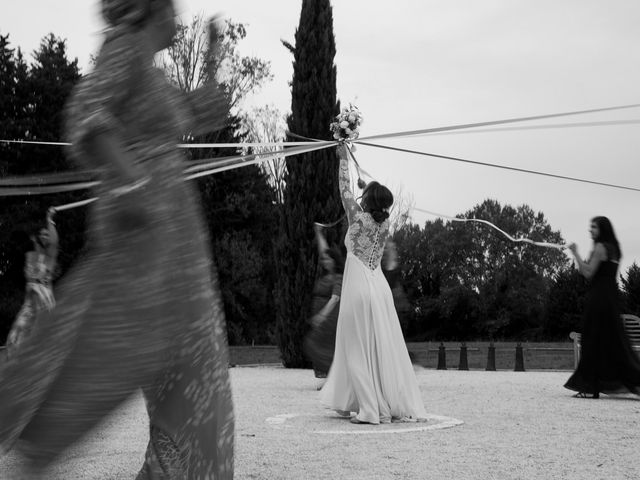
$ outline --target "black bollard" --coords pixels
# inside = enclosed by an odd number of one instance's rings
[[[520,342],[518,342],[516,347],[515,366],[514,371],[522,372],[525,371],[524,364],[523,350],[522,346]]]
[[[493,341],[490,341],[490,343],[488,349],[488,353],[486,371],[496,371],[495,349],[495,347]]]
[[[468,366],[467,353],[467,347],[465,342],[462,342],[460,348],[460,357],[458,370],[469,370]]]
[[[446,363],[446,354],[444,345],[441,341],[441,343],[438,349],[438,361],[437,370],[447,370]]]

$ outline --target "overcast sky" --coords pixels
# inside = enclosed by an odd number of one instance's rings
[[[338,95],[343,104],[354,102],[365,116],[362,136],[473,122],[640,103],[640,3],[636,0],[403,0],[337,0],[333,2],[334,27],[337,47]],[[591,249],[588,227],[591,216],[604,215],[611,219],[623,249],[623,269],[640,260],[639,193],[541,177],[360,146],[357,155],[364,168],[380,181],[412,195],[416,207],[451,215],[465,212],[488,197],[515,206],[526,204],[545,215],[553,229],[560,230],[566,241],[576,241],[584,257]],[[416,137],[385,142],[405,148],[640,188],[640,124],[575,128],[545,129]],[[254,105],[273,104],[283,112],[290,110],[291,57],[279,40],[293,41],[300,14],[301,0],[176,0],[177,11],[186,19],[201,11],[207,16],[219,12],[248,26],[248,34],[240,51],[270,61],[275,79],[250,101]],[[86,71],[89,55],[99,48],[103,25],[95,0],[21,0],[4,7],[0,21],[0,34],[9,33],[12,44],[29,53],[37,47],[40,39],[50,32],[67,39],[69,51]],[[640,119],[640,109],[543,121],[537,124]],[[412,218],[421,224],[430,217],[416,213]]]

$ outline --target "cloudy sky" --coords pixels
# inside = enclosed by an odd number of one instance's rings
[[[362,136],[449,125],[640,103],[640,2],[629,0],[402,0],[387,2],[374,0],[333,1],[334,26],[337,47],[338,93],[342,103],[356,103],[365,116]],[[623,249],[623,270],[640,258],[640,193],[523,174],[361,146],[356,153],[364,168],[381,181],[412,195],[415,206],[447,215],[462,213],[489,197],[514,206],[525,204],[544,213],[553,228],[560,230],[566,241],[576,241],[584,257],[592,249],[587,229],[591,216],[606,215],[612,220]],[[640,124],[551,129],[506,130],[388,140],[384,143],[404,148],[640,188]],[[249,27],[240,51],[270,61],[275,79],[250,100],[251,105],[272,104],[285,113],[290,107],[291,56],[281,44],[281,39],[292,41],[299,18],[301,0],[176,0],[177,11],[186,19],[202,11],[207,17],[218,12]],[[85,71],[90,54],[98,50],[103,26],[95,0],[21,0],[2,10],[0,33],[9,33],[12,44],[30,53],[49,31],[67,39],[70,55],[77,56]],[[640,108],[542,121],[528,125],[640,119]],[[421,223],[431,217],[414,213],[413,220]]]

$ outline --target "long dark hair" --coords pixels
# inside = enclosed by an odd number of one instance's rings
[[[597,225],[599,231],[598,236],[594,239],[594,243],[602,243],[605,247],[607,251],[607,255],[612,258],[609,259],[617,261],[621,258],[621,250],[612,225],[609,219],[604,216],[596,216],[590,221]]]
[[[371,214],[373,218],[377,223],[381,223],[389,217],[389,209],[393,204],[394,199],[392,193],[388,188],[376,181],[371,181],[365,188],[363,192],[363,197],[366,196],[366,211]]]

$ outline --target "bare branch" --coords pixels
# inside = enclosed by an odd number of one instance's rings
[[[278,111],[273,105],[260,108],[256,108],[243,117],[243,124],[246,130],[246,135],[249,142],[283,142],[285,138],[286,125],[285,116]],[[277,201],[282,203],[285,183],[284,179],[286,171],[286,163],[283,157],[278,157],[263,163],[261,165],[268,177],[269,182],[276,194]],[[263,147],[254,147],[254,151],[262,152],[277,151],[281,151],[284,147],[274,146],[267,146]]]

